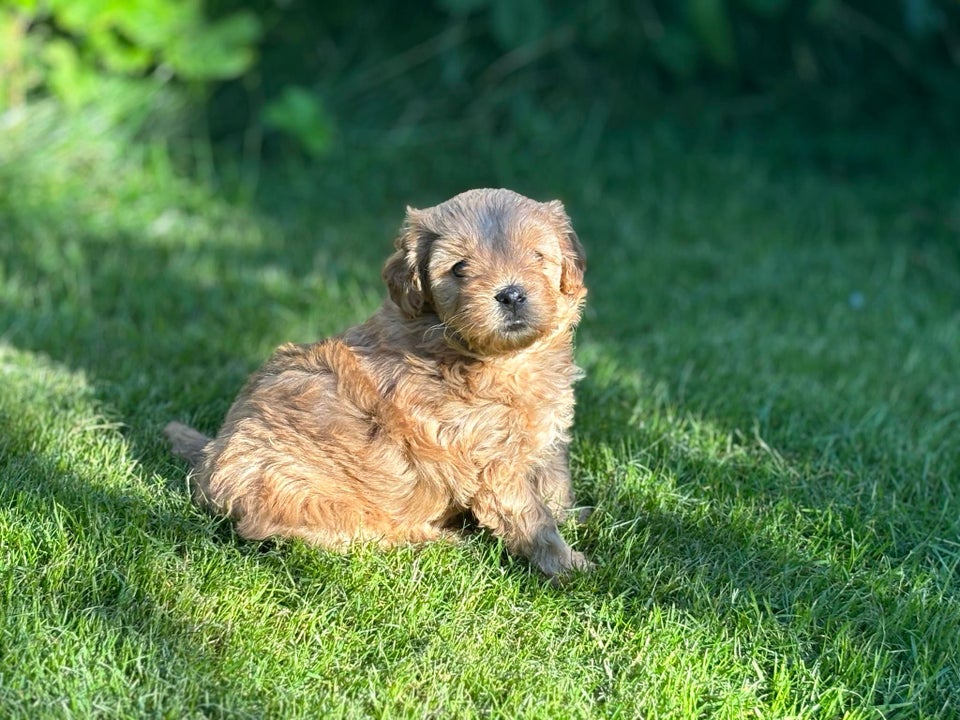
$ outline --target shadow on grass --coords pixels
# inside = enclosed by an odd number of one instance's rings
[[[34,407],[10,405],[8,397],[0,408],[0,503],[5,509],[5,553],[3,573],[8,585],[2,604],[6,620],[0,662],[6,668],[6,692],[0,692],[0,707],[44,713],[54,706],[80,714],[89,714],[97,692],[121,714],[153,712],[164,704],[158,689],[177,685],[177,680],[216,660],[216,650],[200,638],[195,625],[170,604],[178,602],[159,578],[182,569],[184,556],[206,552],[202,524],[169,510],[141,486],[124,484],[123,469],[94,467],[95,460],[71,458],[74,449],[47,443],[48,427],[39,432],[26,431],[20,421],[35,412]],[[75,666],[76,660],[93,652],[99,660],[84,667]],[[37,388],[32,401],[43,401],[44,388]],[[93,440],[89,444],[102,450],[105,441]],[[210,677],[212,691],[219,680]],[[108,689],[121,691],[112,697]]]

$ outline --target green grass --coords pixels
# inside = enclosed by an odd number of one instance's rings
[[[957,149],[895,144],[885,137],[715,133],[699,141],[664,126],[590,143],[567,131],[525,138],[357,141],[321,164],[264,167],[255,199],[243,204],[175,173],[163,148],[120,143],[92,117],[61,118],[38,107],[28,123],[0,130],[0,717],[337,717],[953,718],[960,715],[960,208]],[[483,534],[459,544],[333,555],[291,542],[252,544],[189,505],[181,465],[169,458],[158,433],[167,419],[183,419],[213,432],[243,380],[278,343],[330,334],[369,315],[382,295],[378,272],[406,204],[429,205],[469,186],[504,185],[538,197],[562,196],[588,250],[590,295],[577,353],[589,376],[579,387],[573,469],[580,499],[598,508],[587,526],[565,530],[600,566],[564,588],[552,588]]]

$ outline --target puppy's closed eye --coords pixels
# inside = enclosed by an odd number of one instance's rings
[[[460,279],[465,278],[467,274],[468,264],[466,260],[461,260],[453,265],[450,271],[453,276]]]

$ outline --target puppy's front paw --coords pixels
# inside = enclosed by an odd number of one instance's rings
[[[561,587],[578,574],[591,572],[596,566],[580,552],[572,551],[570,559],[558,573],[553,575],[549,576],[549,581],[552,586],[557,587]]]
[[[556,536],[555,541],[542,544],[534,552],[531,557],[531,561],[547,576],[555,582],[571,575],[576,572],[587,572],[596,567],[584,554],[569,547],[560,537]]]
[[[576,551],[571,551],[571,560],[569,570],[577,572],[589,572],[595,569],[596,565],[585,556],[582,552]]]

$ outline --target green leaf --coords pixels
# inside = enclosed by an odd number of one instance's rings
[[[304,88],[296,86],[287,86],[278,99],[268,104],[264,111],[263,118],[266,125],[286,133],[298,141],[307,153],[315,158],[321,156],[329,150],[333,134],[333,123],[316,94]]]
[[[493,37],[506,49],[514,49],[535,41],[544,36],[549,29],[550,19],[547,7],[543,0],[494,0],[491,6],[490,20]]]
[[[716,64],[727,69],[733,68],[736,64],[736,53],[728,11],[723,0],[690,0],[688,7],[690,20],[697,35],[702,43],[707,56]]]
[[[746,9],[756,15],[767,18],[775,18],[780,16],[788,6],[788,0],[739,0],[739,3]]]
[[[946,25],[946,17],[943,11],[931,0],[904,0],[904,23],[909,35],[915,38],[924,38],[941,32]]]
[[[666,27],[662,36],[652,43],[652,51],[654,59],[666,70],[678,79],[686,79],[691,77],[697,69],[699,58],[699,51],[696,41],[689,33],[675,27]]]
[[[483,8],[490,4],[490,0],[436,0],[436,5],[442,10],[452,15],[465,15]]]
[[[107,27],[110,23],[110,12],[106,3],[101,0],[51,0],[50,5],[55,23],[61,28],[74,34],[81,35],[88,33],[92,30]]]
[[[810,7],[809,14],[810,19],[816,22],[825,24],[831,22],[835,19],[838,10],[839,0],[813,0]]]
[[[3,0],[2,4],[8,8],[33,16],[38,15],[37,10],[38,0]]]
[[[47,85],[53,94],[59,98],[69,107],[78,107],[96,96],[98,92],[98,76],[91,68],[83,63],[74,45],[64,39],[53,39],[43,47],[43,58],[48,68]]]
[[[90,34],[88,40],[90,49],[94,51],[98,60],[108,69],[114,72],[125,74],[136,74],[147,70],[154,61],[154,55],[148,48],[120,42],[114,31],[108,29]]]
[[[176,39],[164,55],[176,73],[187,79],[200,80],[225,79],[241,75],[253,64],[255,57],[254,46],[260,35],[261,25],[252,13],[240,11],[213,24],[195,28],[190,32]]]
[[[126,2],[122,0],[112,0],[113,21],[121,34],[135,44],[148,47],[155,50],[161,50],[168,47],[184,34],[192,34],[195,28],[203,28],[204,21],[199,4],[195,1],[174,3],[167,0],[138,0],[134,2]]]

